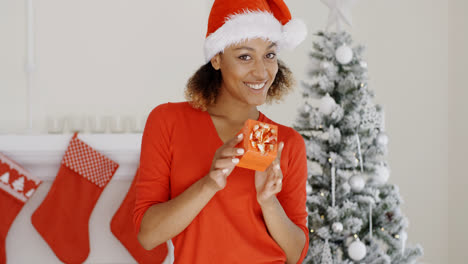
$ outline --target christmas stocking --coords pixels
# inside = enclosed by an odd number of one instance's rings
[[[39,179],[34,177],[19,165],[1,153],[0,154],[0,263],[6,263],[5,240],[10,227],[14,219],[25,204],[41,183]]]
[[[149,251],[145,250],[138,241],[133,225],[132,217],[135,204],[135,192],[136,190],[135,185],[138,175],[138,169],[129,190],[123,202],[111,221],[111,231],[116,236],[138,263],[143,264],[150,264],[162,263],[166,258],[168,251],[167,246],[165,243]]]
[[[81,263],[85,261],[89,253],[89,231],[88,226],[91,213],[104,188],[111,179],[119,165],[95,150],[79,139],[75,133],[68,146],[55,179],[47,195],[42,203],[33,214],[31,219],[33,225],[60,260],[66,263]]]

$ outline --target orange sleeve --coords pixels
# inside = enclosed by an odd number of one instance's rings
[[[136,200],[133,215],[133,219],[135,231],[138,235],[143,216],[148,208],[159,203],[168,201],[170,196],[170,177],[171,159],[170,128],[168,125],[168,116],[171,112],[167,111],[168,103],[159,105],[152,110],[147,119],[145,127],[143,132],[142,139],[139,169],[139,174],[136,183]]]
[[[278,199],[290,220],[295,223],[298,227],[302,229],[306,237],[306,241],[299,260],[297,263],[302,263],[302,262],[307,254],[309,245],[309,240],[307,223],[306,196],[307,172],[307,160],[305,144],[304,140],[298,132],[291,128],[292,132],[290,136],[291,140],[287,143],[289,146],[285,144],[284,151],[287,149],[289,159],[287,160],[288,168],[286,175],[283,175],[283,187],[281,192],[277,196]]]

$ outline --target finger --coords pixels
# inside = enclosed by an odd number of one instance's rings
[[[225,169],[220,169],[222,175],[227,178],[230,174],[232,171],[232,169],[230,168],[223,168]]]
[[[278,159],[274,164],[273,168],[277,174],[280,170],[281,171],[280,163]]]
[[[235,146],[237,144],[242,141],[243,137],[243,133],[241,132],[224,144],[227,147],[231,147],[231,148]]]
[[[244,154],[245,150],[243,148],[225,147],[221,152],[221,157],[227,157],[242,156]]]
[[[271,177],[267,180],[266,186],[267,190],[272,190],[275,184],[276,184],[276,180]]]
[[[214,164],[214,167],[218,169],[231,168],[233,168],[238,162],[239,164],[239,158],[234,158],[231,157],[227,158],[217,159]]]
[[[275,175],[273,179],[272,179],[275,183],[276,184],[280,182],[281,180],[282,182],[281,176],[277,173],[275,173]]]
[[[279,160],[281,160],[282,152],[284,148],[284,143],[283,141],[279,143],[277,154],[277,160],[281,161]]]
[[[275,187],[274,191],[272,192],[276,194],[277,193],[281,192],[282,188],[282,182],[277,182],[274,187]]]
[[[280,178],[276,180],[276,184],[277,186],[281,186],[282,184],[282,179]]]
[[[231,175],[232,169],[230,168],[225,168],[221,169],[217,169],[215,172],[217,173],[217,177],[221,177],[225,179],[227,179],[227,177]]]

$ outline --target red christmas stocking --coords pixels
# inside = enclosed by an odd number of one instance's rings
[[[89,253],[89,231],[88,226],[90,216],[103,190],[114,174],[119,165],[95,150],[79,139],[76,132],[71,140],[63,158],[57,175],[47,195],[42,203],[33,214],[31,219],[33,225],[60,260],[66,263],[81,263],[85,261]]]
[[[5,240],[12,223],[22,208],[41,183],[41,180],[33,176],[19,165],[0,152],[0,263],[6,263]]]
[[[143,264],[153,264],[162,263],[166,258],[168,251],[167,246],[165,243],[149,251],[145,250],[141,245],[137,239],[133,225],[132,217],[135,204],[135,192],[136,190],[135,185],[138,175],[138,169],[129,190],[125,198],[120,207],[113,217],[111,223],[111,230],[112,232],[126,248],[138,263]]]

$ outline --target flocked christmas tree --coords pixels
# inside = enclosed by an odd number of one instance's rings
[[[293,126],[305,138],[308,161],[308,196],[307,201],[310,244],[309,251],[304,263],[364,263],[368,264],[375,263],[413,263],[422,253],[422,246],[406,247],[408,221],[399,209],[402,202],[397,185],[388,183],[390,172],[386,159],[388,138],[385,132],[384,112],[381,106],[373,102],[374,93],[368,88],[367,65],[362,56],[365,48],[361,45],[352,48],[352,38],[346,31],[330,32],[321,31],[316,34],[320,40],[313,44],[313,50],[310,56],[309,78],[303,82],[303,91],[304,103],[299,109],[299,114]]]

